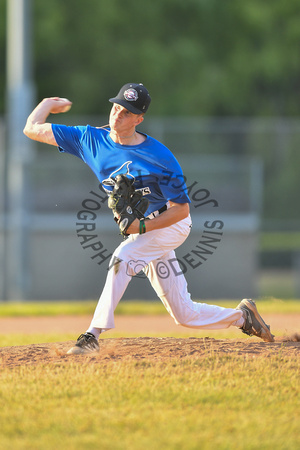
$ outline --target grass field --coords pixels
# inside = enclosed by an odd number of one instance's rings
[[[76,315],[93,314],[97,301],[91,301],[74,302],[68,301],[55,301],[33,302],[28,301],[24,302],[16,302],[0,303],[0,317],[17,317],[40,316]],[[152,315],[163,314],[167,315],[168,313],[163,305],[160,301],[125,301],[120,302],[114,314],[121,315]],[[300,312],[300,300],[296,299],[288,299],[284,300],[273,298],[269,298],[258,301],[260,311],[263,313],[274,313],[283,314]],[[224,300],[205,301],[205,303],[219,305],[225,307],[236,308],[238,300]]]
[[[300,232],[272,232],[262,232],[260,235],[260,250],[290,250],[294,251],[300,249]]]
[[[108,360],[100,364],[86,362],[82,363],[62,361],[54,364],[27,365],[0,368],[0,397],[1,401],[0,418],[0,449],[48,450],[65,448],[77,450],[87,447],[118,450],[165,449],[169,450],[228,449],[278,449],[295,450],[300,448],[299,417],[300,406],[299,356],[287,357],[281,352],[264,357],[239,356],[235,354],[222,355],[212,351],[204,358],[169,359],[164,361],[140,360]],[[90,314],[95,306],[93,302],[83,303],[47,303],[9,304],[0,306],[0,315],[7,317],[12,315],[71,314]],[[122,302],[118,308],[118,314],[166,314],[160,303]],[[260,312],[300,313],[300,302],[273,300],[259,302]],[[67,340],[75,338],[66,334],[37,336],[42,342]],[[214,302],[228,306],[236,306],[236,302]],[[118,336],[110,333],[109,337]]]
[[[194,361],[171,361],[167,363],[140,362],[110,363],[102,366],[95,365],[27,366],[1,372],[0,394],[2,407],[0,411],[1,434],[0,449],[31,449],[81,449],[87,446],[104,449],[232,449],[298,449],[300,445],[299,428],[299,366],[296,360],[284,360],[280,355],[266,359],[262,358],[252,360],[229,357],[220,358],[213,354],[208,358]]]

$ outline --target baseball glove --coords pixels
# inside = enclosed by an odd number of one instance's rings
[[[149,200],[143,197],[142,192],[136,191],[133,185],[134,179],[129,178],[124,175],[119,175],[113,180],[115,181],[114,188],[108,199],[108,206],[112,211],[114,215],[114,219],[118,225],[121,233],[124,236],[128,236],[127,230],[135,219],[144,219],[144,214],[149,206]]]

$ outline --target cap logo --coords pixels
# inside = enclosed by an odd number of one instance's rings
[[[128,101],[136,101],[138,98],[138,94],[136,90],[131,88],[124,92],[124,98]]]

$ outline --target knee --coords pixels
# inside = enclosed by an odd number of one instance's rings
[[[190,318],[185,314],[181,312],[176,312],[174,315],[174,319],[176,324],[179,325],[184,326],[189,322]]]
[[[176,324],[182,326],[189,327],[191,323],[198,319],[201,314],[201,304],[182,298],[182,300],[174,305],[174,302],[170,308],[172,312],[171,314]]]
[[[171,316],[174,320],[177,325],[181,325],[184,326],[190,321],[191,315],[189,309],[184,306],[184,302],[181,303],[181,302],[176,305],[173,304],[172,307],[166,297],[162,295],[160,297],[164,305]]]

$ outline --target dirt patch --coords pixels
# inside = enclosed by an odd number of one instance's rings
[[[72,362],[91,363],[102,363],[110,361],[142,360],[153,361],[159,361],[172,358],[178,359],[187,358],[199,359],[215,355],[222,356],[227,355],[241,357],[268,357],[278,354],[282,357],[299,358],[300,354],[300,335],[296,335],[289,338],[284,338],[279,342],[269,343],[244,340],[218,340],[211,338],[149,338],[145,337],[139,338],[126,338],[104,339],[100,342],[100,352],[87,355],[65,355],[69,348],[74,345],[73,341],[51,344],[38,344],[0,348],[0,366],[10,367],[23,365],[64,364]]]
[[[0,367],[11,367],[23,365],[56,364],[66,364],[77,361],[82,362],[102,363],[107,362],[133,360],[161,361],[165,359],[174,358],[178,359],[187,358],[199,359],[216,355],[233,355],[237,357],[269,357],[276,354],[282,357],[299,358],[300,354],[300,335],[299,331],[300,315],[270,315],[264,317],[276,334],[275,343],[266,343],[254,337],[245,339],[215,339],[211,337],[197,337],[198,330],[178,327],[169,316],[147,316],[133,317],[123,316],[116,317],[116,330],[120,332],[142,333],[140,334],[181,331],[190,336],[185,338],[159,337],[108,338],[100,340],[100,352],[86,356],[66,355],[69,348],[73,346],[75,341],[60,342],[52,344],[35,344],[0,348]],[[0,327],[1,333],[33,333],[65,331],[74,333],[74,339],[88,327],[91,317],[57,317],[0,319]],[[223,330],[225,338],[227,330]],[[212,332],[206,332],[211,336]]]

